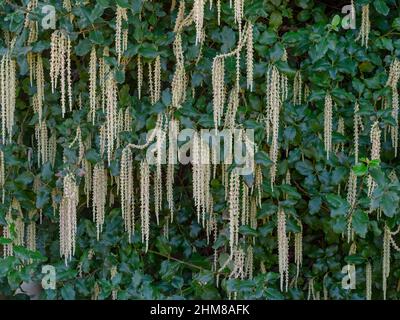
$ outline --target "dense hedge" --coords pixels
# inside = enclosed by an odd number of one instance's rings
[[[180,1],[108,0],[52,0],[38,1],[0,1],[1,53],[1,111],[2,137],[0,165],[5,169],[0,181],[5,200],[0,205],[0,231],[4,255],[0,260],[0,295],[9,298],[28,298],[23,294],[13,295],[23,282],[41,282],[43,264],[56,266],[57,289],[42,290],[41,299],[166,299],[170,298],[319,299],[383,299],[386,285],[386,299],[400,298],[400,266],[395,233],[400,224],[397,138],[398,134],[397,58],[400,53],[400,8],[396,0],[355,0],[356,29],[343,29],[341,9],[348,1],[278,0],[245,0],[243,16],[235,20],[235,11],[242,1],[185,1],[184,17],[188,17],[194,5],[204,5],[203,33],[190,18],[178,32],[175,27]],[[134,232],[130,240],[121,213],[120,192],[121,156],[126,145],[145,142],[144,133],[155,127],[160,113],[179,121],[181,128],[214,128],[213,61],[217,55],[232,52],[250,24],[252,28],[254,53],[251,65],[246,44],[241,52],[237,113],[234,126],[255,129],[256,169],[262,173],[261,206],[255,205],[254,218],[240,223],[238,244],[229,263],[231,213],[228,181],[221,173],[230,174],[232,168],[217,167],[217,175],[208,182],[214,205],[205,215],[208,227],[217,229],[217,239],[198,221],[192,187],[192,165],[175,165],[173,192],[175,204],[174,221],[170,223],[170,210],[166,194],[167,165],[162,166],[162,199],[159,225],[154,214],[153,179],[150,188],[150,221],[148,251],[142,240],[140,209],[141,163],[147,150],[131,148],[136,219]],[[67,196],[66,179],[78,184],[76,249],[71,259],[60,257],[60,211]],[[99,137],[110,121],[111,97],[102,108],[101,68],[108,70],[117,87],[117,114],[120,109],[129,123],[113,137],[115,147],[112,153],[102,152],[104,137]],[[104,167],[108,176],[104,224],[98,240],[93,214],[92,194],[87,189],[92,169]],[[70,76],[67,62],[61,67],[57,87],[52,91],[51,38],[58,34],[60,43],[71,44]],[[289,85],[276,119],[268,112],[273,71]],[[178,105],[174,101],[174,78],[180,65],[173,46],[177,34],[181,35],[185,78],[184,93]],[[225,58],[225,83],[226,101],[235,87],[237,66],[235,54]],[[42,7],[48,3],[56,8],[56,31],[42,28]],[[342,287],[344,266],[356,266],[356,287],[348,290]],[[249,206],[257,201],[256,176],[240,176],[240,183],[250,187]],[[266,126],[279,120],[277,159],[274,163],[273,143]],[[97,96],[92,97],[90,61],[93,54],[97,55]],[[155,69],[161,68],[160,88],[149,83],[148,65]],[[41,86],[37,72],[41,60],[44,72],[43,101],[38,103]],[[279,284],[284,280],[286,255],[288,259],[288,291]],[[249,68],[253,67],[253,91],[248,86]],[[276,166],[275,184],[271,184],[271,167]],[[157,166],[150,165],[151,177],[156,176]],[[370,23],[369,40],[362,39],[368,30],[368,16]],[[138,76],[139,58],[144,78]],[[71,97],[67,86],[71,78]],[[218,2],[221,7],[218,24]],[[298,97],[300,75],[302,80]],[[15,88],[15,105],[12,99]]]

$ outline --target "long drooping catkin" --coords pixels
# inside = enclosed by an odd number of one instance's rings
[[[60,78],[61,100],[62,116],[64,117],[66,110],[66,104],[67,96],[68,94],[69,109],[71,112],[72,108],[72,87],[71,64],[71,42],[69,36],[59,30],[56,30],[52,33],[51,40],[50,73],[51,83],[52,92],[54,93],[57,86],[58,78]]]
[[[170,209],[171,223],[173,220],[175,207],[174,202],[174,178],[175,164],[177,160],[177,140],[179,128],[179,121],[173,118],[169,120],[168,139],[168,156],[167,175],[166,179],[167,197],[168,208]]]
[[[329,160],[329,156],[332,150],[332,109],[333,105],[331,96],[328,93],[325,98],[324,113],[324,145],[326,153],[327,160]]]
[[[369,10],[369,4],[362,6],[362,18],[360,30],[359,34],[355,41],[357,41],[361,39],[361,45],[366,47],[367,49],[368,47],[369,35],[370,31],[370,27]]]
[[[360,131],[364,130],[361,117],[358,113],[359,111],[359,107],[358,102],[355,103],[353,120],[354,132],[354,150],[355,164],[357,164],[359,159],[359,139]]]
[[[90,58],[89,73],[89,93],[90,113],[91,117],[93,126],[95,124],[96,106],[97,99],[96,94],[97,69],[97,62],[96,49],[94,45],[91,50]]]
[[[127,28],[123,28],[123,22],[127,23],[128,19],[127,14],[127,9],[123,8],[118,5],[117,4],[116,17],[116,21],[115,26],[116,30],[115,39],[115,50],[117,55],[117,59],[118,63],[120,63],[122,54],[127,48],[128,41],[128,30]]]
[[[246,47],[246,53],[247,51],[246,57],[247,77],[247,89],[251,91],[253,91],[253,55],[253,26],[250,22],[248,28],[248,33]]]
[[[277,226],[278,248],[279,261],[280,283],[280,288],[282,292],[285,289],[286,292],[288,290],[289,270],[289,243],[288,238],[286,232],[286,215],[283,209],[279,208],[277,216]]]
[[[193,16],[195,24],[196,30],[196,45],[201,42],[203,35],[203,28],[204,12],[205,0],[194,0],[193,7]]]
[[[65,258],[65,265],[71,259],[75,252],[75,245],[77,226],[77,208],[79,200],[79,189],[74,177],[70,172],[64,177],[63,186],[63,195],[60,206],[60,256]]]
[[[104,168],[104,164],[101,162],[96,164],[93,170],[93,179],[92,177],[93,183],[92,189],[93,195],[92,197],[93,201],[93,221],[95,222],[97,231],[97,240],[98,240],[103,227],[105,216],[105,209],[107,193],[107,174]]]
[[[122,216],[124,220],[125,231],[128,232],[129,242],[131,241],[131,237],[134,232],[134,223],[135,219],[134,210],[134,183],[133,160],[133,156],[131,151],[129,147],[123,149],[121,158],[120,167],[120,186],[121,206]]]
[[[141,212],[141,223],[142,239],[142,243],[145,243],[145,251],[147,252],[148,248],[150,223],[150,213],[149,204],[150,200],[149,196],[150,192],[150,171],[148,163],[145,160],[141,162],[140,169],[141,174],[140,187]]]
[[[276,176],[279,146],[279,140],[278,142],[279,132],[280,114],[281,104],[282,106],[281,93],[282,92],[281,85],[279,70],[273,65],[269,71],[267,82],[267,111],[266,109],[267,117],[267,140],[271,134],[271,145],[269,154],[272,164],[270,171],[271,187],[274,185]]]
[[[1,107],[1,114],[0,118],[1,126],[1,133],[2,143],[5,144],[8,136],[8,141],[11,142],[14,123],[14,115],[16,100],[16,64],[15,60],[11,59],[10,54],[12,46],[2,58],[0,66],[0,91],[1,95],[0,99]]]
[[[367,262],[366,265],[365,275],[366,281],[366,300],[371,300],[372,296],[372,267],[370,262]]]
[[[5,164],[4,153],[1,149],[0,151],[0,181],[1,199],[2,199],[1,202],[4,203],[5,197],[5,190],[4,186],[5,184],[5,176],[6,178],[5,171]]]
[[[105,126],[106,136],[107,155],[108,163],[110,163],[113,155],[114,149],[116,145],[117,132],[118,128],[117,107],[118,102],[117,97],[117,85],[115,80],[113,76],[109,75],[106,80],[105,89],[106,87],[106,121]]]
[[[395,157],[397,157],[398,149],[399,122],[399,96],[397,88],[400,76],[400,61],[396,59],[391,63],[388,80],[386,85],[391,87],[392,92],[392,112],[391,114],[395,121],[395,126],[390,127],[390,131],[391,135],[392,145],[394,149]]]
[[[386,299],[387,283],[388,276],[389,277],[391,266],[391,260],[390,262],[391,256],[391,247],[393,247],[396,251],[400,252],[400,248],[396,243],[393,238],[393,236],[394,236],[400,232],[400,225],[397,230],[393,232],[389,229],[388,225],[385,223],[383,239],[383,247],[382,252],[383,250],[382,259],[382,283],[383,297],[385,301]]]
[[[230,175],[229,192],[228,204],[229,208],[229,235],[230,251],[231,257],[236,250],[238,243],[239,215],[240,213],[239,208],[240,204],[239,200],[240,190],[240,178],[237,172],[233,171]]]
[[[370,136],[371,148],[371,160],[380,160],[381,140],[381,131],[379,127],[379,122],[377,121],[372,125],[371,130]],[[368,180],[368,197],[371,198],[373,192],[376,186],[376,182],[373,179],[371,175],[369,175]]]

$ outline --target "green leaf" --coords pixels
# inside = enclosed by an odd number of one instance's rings
[[[72,285],[70,284],[64,284],[66,285],[62,286],[60,291],[61,295],[64,300],[75,300],[75,291]]]
[[[358,163],[352,167],[352,170],[356,176],[363,176],[367,174],[368,172],[368,167],[363,163]]]
[[[389,12],[390,10],[388,6],[386,5],[385,0],[375,0],[373,3],[375,8],[377,11],[379,13],[386,16]]]
[[[364,211],[359,209],[354,212],[352,219],[352,225],[355,232],[357,234],[363,238],[364,238],[367,232],[369,223],[369,219],[368,214]]]

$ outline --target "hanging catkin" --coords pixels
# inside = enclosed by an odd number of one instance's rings
[[[75,252],[75,243],[77,227],[77,208],[79,200],[79,189],[74,177],[70,172],[64,177],[63,186],[63,194],[60,206],[60,256],[65,258],[65,265],[71,259]]]
[[[377,121],[372,125],[371,130],[370,136],[371,150],[371,159],[369,160],[380,160],[381,140],[381,131],[379,127],[379,122]],[[372,176],[369,175],[368,180],[368,197],[371,198],[373,192],[376,186],[376,182],[373,180]]]
[[[357,101],[355,104],[354,111],[353,122],[354,130],[354,150],[355,164],[358,164],[359,156],[359,139],[360,131],[363,131],[364,129],[362,122],[361,116],[358,114],[359,110],[359,106]]]
[[[117,55],[117,59],[118,63],[120,63],[122,54],[127,48],[128,33],[128,29],[127,28],[123,28],[123,22],[127,23],[128,20],[127,15],[127,9],[123,8],[118,5],[117,4],[116,17],[116,21],[115,26],[116,30],[115,41],[115,50]]]
[[[389,277],[391,265],[390,258],[391,260],[390,254],[391,256],[391,247],[392,247],[398,252],[400,252],[400,247],[398,246],[393,238],[393,236],[397,235],[400,231],[400,225],[397,230],[393,232],[391,231],[390,230],[386,223],[385,222],[383,241],[383,246],[382,269],[382,276],[383,284],[382,282],[383,296],[384,300],[386,300],[387,282],[388,277]]]
[[[4,153],[1,149],[0,152],[0,186],[2,203],[4,204],[5,196],[5,175],[5,164]]]
[[[141,95],[143,79],[143,68],[141,58],[139,54],[137,57],[137,83],[138,97],[139,101],[141,99]]]
[[[372,296],[372,267],[370,262],[367,262],[366,265],[365,275],[366,281],[366,300],[371,300]]]
[[[300,225],[300,232],[296,233],[295,234],[295,240],[294,238],[295,244],[294,243],[295,250],[295,255],[296,273],[296,284],[300,273],[300,269],[302,265],[303,259],[303,226],[300,220],[297,221]]]
[[[94,45],[91,50],[90,58],[89,71],[89,96],[90,110],[91,120],[93,125],[95,124],[96,106],[96,92],[97,70],[97,64],[96,49]]]
[[[238,244],[239,224],[239,210],[240,202],[239,204],[240,188],[240,178],[237,172],[233,171],[230,175],[228,204],[229,208],[229,231],[230,237],[229,235],[230,250],[231,258],[236,250]]]
[[[120,186],[121,206],[122,216],[124,220],[125,231],[128,232],[128,239],[130,243],[131,237],[134,232],[134,223],[135,219],[134,212],[134,181],[133,162],[133,158],[132,153],[129,147],[123,149],[121,158],[120,169]]]
[[[155,213],[156,217],[157,225],[159,225],[159,214],[162,208],[162,164],[162,160],[164,156],[164,151],[165,151],[163,147],[165,144],[166,137],[166,133],[163,127],[158,129],[156,135],[157,139],[156,146],[156,169],[154,173],[154,197]]]
[[[267,119],[266,123],[267,139],[271,136],[271,144],[269,153],[272,164],[270,171],[271,186],[272,189],[275,182],[276,177],[279,147],[279,143],[278,139],[279,135],[280,111],[282,103],[281,96],[281,86],[280,75],[278,69],[274,66],[272,66],[269,71],[267,78]]]
[[[149,200],[150,188],[150,171],[148,163],[145,160],[141,162],[140,168],[141,176],[140,184],[141,216],[141,225],[142,239],[142,243],[145,243],[145,252],[147,252],[148,248],[149,237],[150,221],[150,213],[149,206],[150,198]]]
[[[294,105],[298,105],[302,104],[302,77],[301,72],[302,71],[298,70],[295,75],[293,85],[293,103]]]
[[[288,291],[289,271],[289,243],[286,232],[286,215],[283,209],[279,208],[277,216],[277,226],[278,248],[279,262],[280,284],[280,290],[283,291],[283,290]]]
[[[106,171],[102,162],[96,164],[93,170],[93,175],[92,179],[93,183],[92,190],[93,196],[92,194],[93,206],[93,220],[96,225],[97,235],[97,240],[98,240],[103,227],[105,215],[105,209],[107,193],[107,175]]]
[[[369,10],[369,4],[362,6],[362,18],[359,35],[356,39],[356,41],[360,40],[361,38],[361,45],[367,48],[368,48],[369,35],[370,31],[370,27]]]
[[[246,47],[246,53],[247,80],[247,88],[248,90],[253,91],[253,44],[253,26],[250,22],[248,28],[248,33]]]
[[[68,95],[69,109],[71,112],[72,108],[72,88],[71,65],[71,42],[69,36],[59,30],[56,30],[52,33],[51,40],[50,73],[52,93],[54,93],[57,86],[58,78],[60,78],[61,100],[62,116],[64,117],[66,110],[66,95]]]
[[[332,150],[332,105],[333,107],[332,99],[329,93],[325,96],[324,113],[324,145],[326,153],[327,160],[329,160],[329,157]]]
[[[107,77],[105,86],[106,90],[106,124],[105,122],[106,139],[105,143],[107,148],[107,155],[108,163],[110,164],[113,155],[114,149],[116,146],[117,135],[118,125],[118,121],[117,112],[118,104],[117,95],[118,97],[117,89],[117,85],[114,78],[111,74]]]
[[[0,99],[1,107],[1,114],[0,118],[1,126],[1,133],[2,143],[5,144],[7,140],[6,139],[8,136],[8,141],[11,142],[12,136],[12,132],[14,124],[14,115],[16,100],[16,62],[10,57],[13,44],[11,44],[11,48],[8,49],[6,54],[2,58],[0,68],[0,91],[1,95]]]
[[[203,35],[203,27],[204,13],[205,1],[203,0],[194,0],[193,7],[193,14],[196,30],[196,42],[195,40],[196,45],[201,42]]]
[[[391,114],[395,121],[395,126],[391,126],[390,129],[392,144],[394,149],[395,157],[397,157],[398,149],[399,122],[399,96],[397,87],[400,75],[400,61],[396,59],[391,63],[388,80],[386,86],[390,87],[392,91],[392,112]]]
[[[44,96],[44,91],[45,85],[44,78],[43,63],[41,54],[38,54],[37,57],[36,68],[35,72],[36,82],[37,94],[36,92],[37,99],[38,117],[40,123],[42,120]]]
[[[175,208],[174,201],[174,177],[175,165],[177,161],[177,140],[179,128],[179,121],[173,118],[169,120],[168,139],[168,160],[166,182],[167,201],[169,210],[170,210],[171,222],[173,222],[174,212]]]
[[[353,228],[352,227],[352,214],[356,205],[357,199],[357,177],[354,173],[352,169],[350,172],[348,183],[347,192],[347,201],[350,206],[348,213],[347,230],[347,239],[348,243],[353,240],[354,232]]]

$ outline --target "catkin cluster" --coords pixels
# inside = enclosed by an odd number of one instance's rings
[[[14,125],[14,116],[16,100],[16,64],[15,60],[11,58],[11,49],[9,49],[7,54],[3,55],[0,65],[0,88],[1,98],[0,96],[1,111],[0,109],[1,114],[0,118],[2,143],[5,144],[7,141],[7,136],[10,143],[11,143],[13,127]]]
[[[115,41],[115,49],[117,56],[118,63],[120,63],[123,52],[127,49],[128,43],[128,28],[123,26],[124,22],[126,25],[128,20],[127,13],[127,9],[121,7],[117,5],[116,16],[116,21],[115,26],[116,30]]]
[[[61,100],[62,116],[64,117],[66,110],[66,100],[68,95],[68,102],[70,112],[72,109],[72,92],[71,59],[71,42],[69,37],[64,31],[56,30],[52,33],[51,40],[50,74],[52,93],[54,93],[57,87],[58,79],[60,79]]]
[[[99,239],[100,234],[102,231],[103,226],[105,217],[105,209],[107,193],[107,173],[102,162],[97,163],[93,169],[92,181],[93,181],[92,191],[93,211],[93,220],[96,225],[97,235],[97,239]]]
[[[400,61],[396,58],[392,63],[390,67],[389,75],[388,80],[386,85],[390,87],[392,91],[392,112],[391,114],[394,119],[396,124],[390,128],[391,137],[392,141],[392,145],[395,153],[395,157],[397,157],[398,149],[399,122],[399,96],[397,88],[400,76]]]
[[[63,186],[63,194],[60,206],[60,219],[59,217],[60,225],[60,256],[65,258],[65,265],[71,259],[75,252],[75,245],[77,226],[77,208],[79,201],[79,189],[74,177],[70,172],[64,177]]]
[[[370,27],[369,10],[369,4],[362,6],[362,17],[359,35],[356,39],[356,41],[361,40],[361,45],[367,48],[368,48],[368,44],[370,31],[371,25]]]

